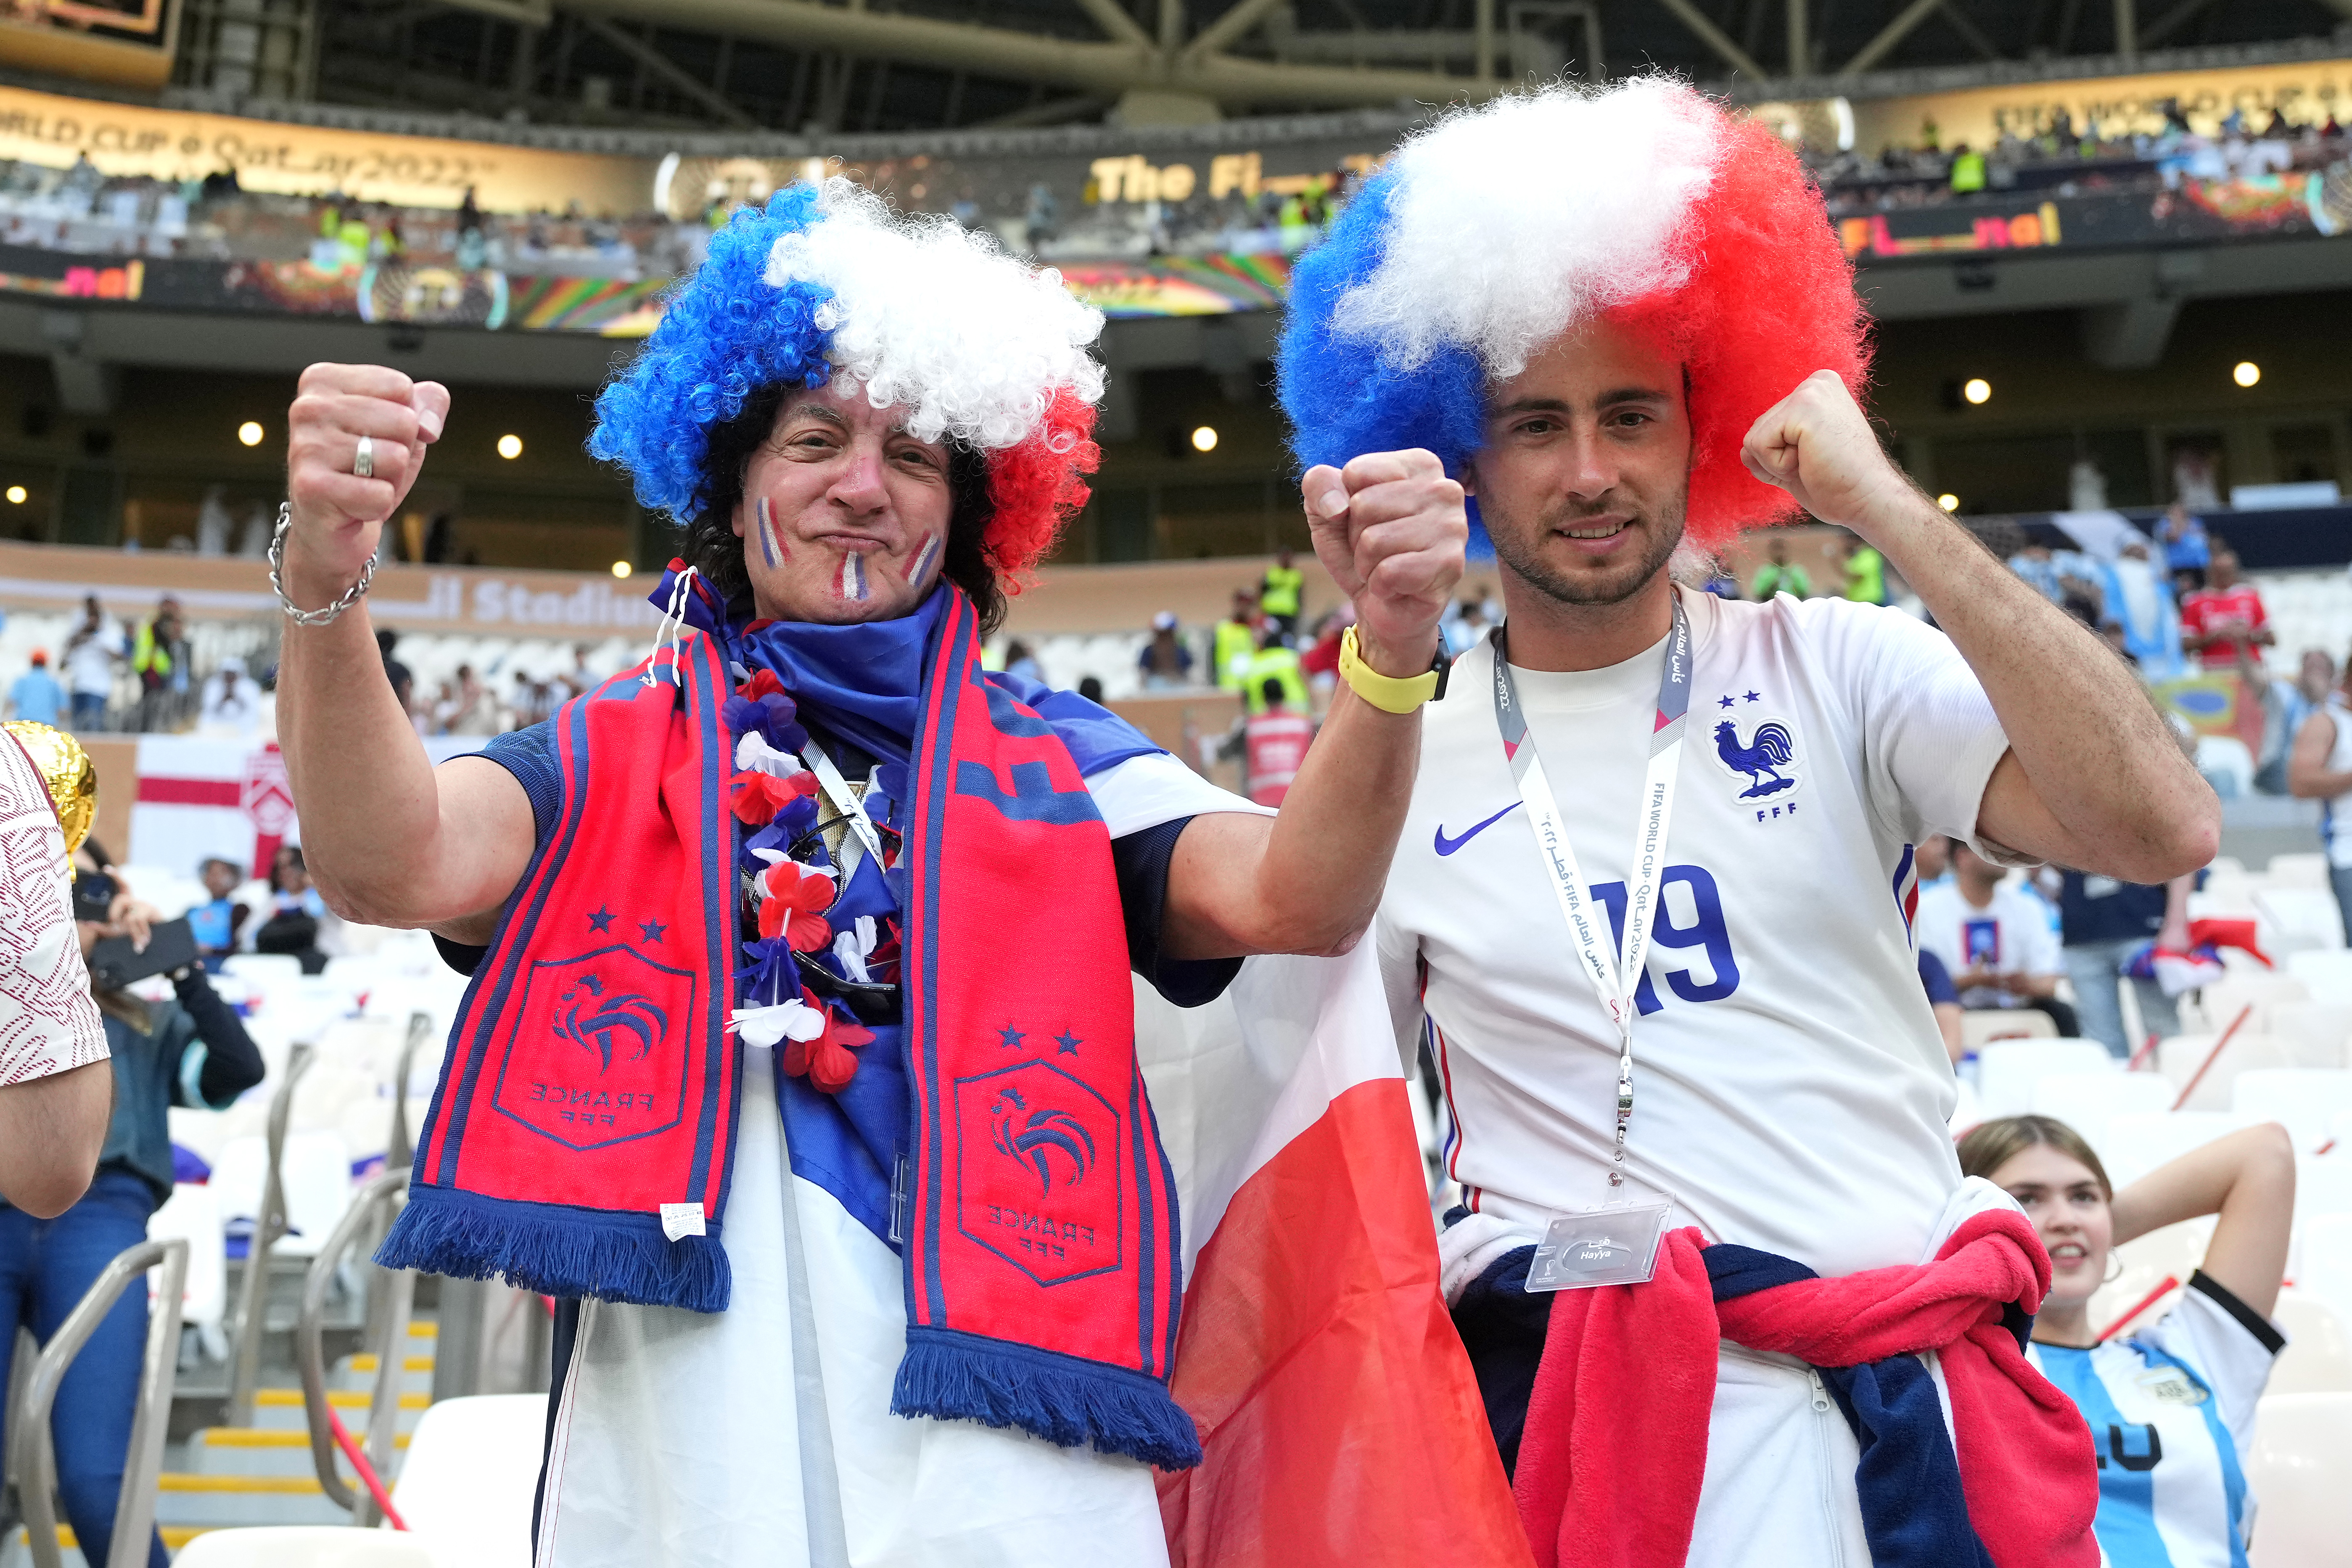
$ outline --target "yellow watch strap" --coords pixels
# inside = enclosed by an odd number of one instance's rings
[[[1412,712],[1437,693],[1441,676],[1434,668],[1414,677],[1402,679],[1386,676],[1371,668],[1360,657],[1356,626],[1350,626],[1344,630],[1339,649],[1339,670],[1341,679],[1363,700],[1388,712],[1401,715]]]

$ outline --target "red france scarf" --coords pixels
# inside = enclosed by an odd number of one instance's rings
[[[891,1407],[902,1415],[972,1419],[1180,1468],[1199,1461],[1194,1426],[1166,1390],[1181,1286],[1176,1192],[1138,1068],[1124,929],[1107,828],[1066,747],[1034,712],[982,680],[975,610],[953,589],[924,666],[905,847],[904,1032],[913,1092],[904,1257],[908,1330]],[[724,1310],[730,1279],[720,1237],[738,1110],[738,1045],[725,1031],[739,936],[724,649],[698,631],[675,650],[563,706],[552,721],[562,789],[559,816],[516,889],[463,1003],[414,1166],[411,1195],[377,1261],[561,1295]]]

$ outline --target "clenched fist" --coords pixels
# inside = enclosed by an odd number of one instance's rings
[[[1888,510],[1920,502],[1917,491],[1884,452],[1867,419],[1837,374],[1822,369],[1814,373],[1754,423],[1741,447],[1742,463],[1759,479],[1785,490],[1817,520],[1853,528],[1869,539],[1873,522],[1891,514]]]
[[[1318,464],[1302,478],[1302,490],[1317,556],[1357,608],[1360,654],[1376,671],[1406,679],[1427,671],[1435,654],[1439,621],[1465,572],[1467,528],[1464,489],[1432,452],[1417,448],[1357,457],[1341,468]]]
[[[341,593],[377,549],[381,526],[410,492],[429,446],[442,435],[451,399],[446,387],[379,366],[318,363],[304,371],[289,418],[288,492],[292,510],[285,571],[286,590],[305,609],[326,604]],[[372,439],[372,473],[364,479],[354,472],[361,437]]]

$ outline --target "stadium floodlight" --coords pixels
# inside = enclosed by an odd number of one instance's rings
[[[1978,376],[1965,382],[1962,388],[1963,396],[1970,405],[1980,405],[1988,402],[1992,395],[1992,389],[1989,381]]]
[[[1957,512],[1960,505],[1959,498],[1955,494],[1947,492],[1937,496],[1937,505],[1948,513]]]
[[[2252,361],[2242,361],[2235,365],[2232,372],[2232,379],[2240,388],[2252,388],[2260,381],[2262,373],[2259,365]]]
[[[1213,451],[1219,443],[1219,432],[1213,426],[1204,425],[1196,427],[1191,432],[1190,442],[1195,451],[1204,454]]]
[[[24,485],[9,485],[5,492],[6,500],[13,505],[23,505],[28,500],[28,491]]]
[[[633,565],[626,560],[617,560],[611,564],[611,574],[614,578],[625,580],[633,574]]]
[[[502,458],[510,460],[520,458],[523,449],[523,443],[519,436],[510,433],[500,436],[496,445],[496,450]]]
[[[236,434],[241,444],[249,447],[259,445],[265,437],[264,426],[257,421],[247,420],[239,426]]]

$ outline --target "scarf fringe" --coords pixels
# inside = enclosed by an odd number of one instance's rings
[[[908,1348],[896,1376],[890,1410],[897,1415],[971,1420],[994,1427],[1017,1426],[1067,1448],[1087,1443],[1100,1452],[1124,1455],[1168,1470],[1188,1469],[1202,1462],[1195,1423],[1160,1381],[1137,1373],[1115,1374],[1103,1365],[951,1331],[909,1328]]]
[[[688,1236],[671,1242],[649,1215],[640,1223],[615,1224],[616,1215],[582,1211],[576,1215],[553,1205],[479,1199],[457,1190],[417,1184],[373,1260],[379,1266],[469,1279],[501,1278],[514,1287],[551,1296],[677,1307],[710,1314],[726,1310],[731,1290],[731,1267],[717,1235]]]

